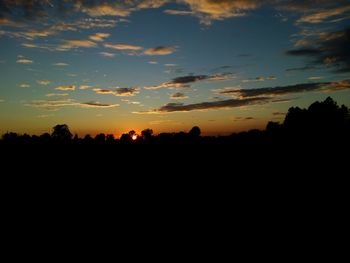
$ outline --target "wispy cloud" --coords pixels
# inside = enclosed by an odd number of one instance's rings
[[[196,82],[205,80],[214,82],[215,81],[220,81],[229,80],[235,77],[235,76],[230,73],[223,73],[225,74],[204,75],[193,75],[183,76],[175,78],[168,82],[161,83],[160,85],[154,86],[147,86],[143,88],[150,90],[154,90],[164,88],[168,88],[172,87],[177,88],[186,88],[190,87],[191,84]]]
[[[172,94],[170,98],[171,99],[186,99],[189,97],[184,94],[180,92],[178,92],[173,94]]]
[[[80,85],[79,89],[82,90],[86,90],[92,88],[91,86],[87,85]]]
[[[55,88],[56,90],[67,91],[74,91],[76,87],[74,85],[71,85],[67,86],[59,86]]]
[[[15,63],[24,64],[31,64],[35,62],[33,60],[25,59],[19,59],[15,61],[17,62]]]
[[[157,46],[159,47],[151,48],[150,48],[144,51],[144,54],[150,56],[151,56],[169,55],[175,52],[177,50],[173,47],[168,46]]]
[[[339,73],[346,72],[350,72],[350,55],[349,51],[348,46],[350,46],[350,27],[339,31],[324,33],[319,34],[317,38],[313,40],[310,46],[306,46],[301,48],[289,50],[285,53],[288,55],[295,56],[302,56],[307,57],[311,59],[311,65],[320,65],[333,68]]]
[[[260,76],[255,78],[249,79],[245,79],[240,81],[243,83],[258,82],[260,82],[268,80],[275,80],[278,78],[274,76],[263,77],[265,76]]]
[[[155,65],[159,63],[156,61],[148,61],[149,64],[152,64]]]
[[[90,16],[96,17],[105,16],[116,16],[125,17],[130,15],[131,12],[132,11],[119,4],[118,6],[118,2],[112,3],[105,2],[103,3],[89,4],[85,4],[85,6],[83,1],[79,1],[76,5],[76,8],[81,11],[89,15]]]
[[[199,18],[201,23],[206,25],[210,25],[213,21],[217,20],[221,20],[234,17],[239,17],[247,15],[246,11],[252,10],[258,7],[260,1],[252,0],[238,0],[240,1],[224,0],[217,1],[209,0],[180,0],[177,2],[183,2],[189,6],[189,10],[175,10],[173,9],[164,11],[168,14],[175,15],[192,15]]]
[[[77,48],[81,47],[88,48],[96,47],[97,45],[96,43],[89,40],[83,40],[74,39],[70,40],[64,40],[62,45],[60,47],[62,50],[67,49]]]
[[[340,90],[350,89],[350,80],[341,80],[343,81],[327,82],[303,83],[299,84],[284,86],[270,87],[254,89],[228,89],[219,91],[219,94],[226,95],[224,94],[230,95],[234,95],[243,98],[247,98],[261,96],[280,96],[288,94],[297,93],[317,91],[332,92]]]
[[[49,93],[44,96],[49,97],[58,97],[67,96],[70,94],[66,93]]]
[[[110,94],[116,96],[123,97],[130,96],[134,96],[138,94],[140,89],[137,87],[132,87],[130,88],[122,88],[110,89],[94,88],[93,91],[94,91],[98,94]]]
[[[130,50],[137,51],[143,49],[143,47],[134,45],[126,44],[110,44],[108,43],[103,45],[107,48],[109,48],[119,50]]]
[[[117,107],[120,105],[118,104],[108,104],[96,102],[80,102],[74,99],[57,99],[53,100],[35,100],[27,104],[24,105],[27,106],[38,108],[53,109],[57,109],[63,107],[70,106],[86,108],[112,108]]]
[[[157,109],[152,110],[148,111],[135,112],[133,113],[140,114],[158,114],[174,112],[179,112],[200,111],[213,110],[239,107],[251,105],[255,105],[268,102],[270,98],[260,97],[255,97],[257,98],[235,99],[221,100],[217,101],[205,102],[191,104],[175,103],[169,103]]]
[[[114,58],[115,56],[115,54],[114,53],[106,52],[100,52],[99,54],[104,57],[110,58]]]
[[[52,82],[49,80],[38,80],[37,83],[41,85],[44,85],[45,86],[50,84]]]
[[[112,108],[117,107],[120,105],[118,104],[105,104],[97,102],[84,102],[86,103],[82,103],[78,104],[82,107],[89,108]]]
[[[23,83],[19,85],[21,88],[29,88],[30,86],[30,85],[26,83]]]
[[[303,15],[300,19],[298,19],[297,23],[310,23],[312,24],[321,23],[327,20],[327,19],[342,15],[345,13],[349,14],[350,10],[350,5],[342,5],[344,6],[339,6],[331,8],[319,9],[315,11],[310,14]]]
[[[104,41],[104,40],[110,36],[110,34],[108,33],[96,33],[96,34],[89,36],[89,39],[93,41],[100,42]]]
[[[69,66],[69,64],[61,62],[56,63],[52,64],[54,66],[62,67]]]

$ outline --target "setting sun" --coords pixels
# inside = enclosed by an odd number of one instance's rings
[[[136,141],[134,140],[136,140],[138,136],[137,135],[133,135],[132,138],[132,140]]]

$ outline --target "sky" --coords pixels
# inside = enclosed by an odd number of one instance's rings
[[[223,135],[256,128],[264,129],[268,121],[282,122],[289,108],[293,106],[306,107],[316,100],[324,100],[329,95],[340,104],[350,105],[350,1],[313,0],[299,1],[277,0],[266,1],[248,0],[137,0],[105,1],[56,0],[0,0],[0,134],[10,131],[33,134],[48,132],[57,124],[67,124],[72,132],[80,135],[104,133],[118,136],[130,130],[138,132],[150,127],[155,133],[188,131],[195,125],[200,127],[203,135]]]

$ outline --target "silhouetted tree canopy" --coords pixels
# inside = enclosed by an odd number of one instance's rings
[[[200,128],[198,126],[194,126],[189,132],[189,135],[194,138],[196,138],[200,136],[201,132]]]
[[[151,138],[152,138],[153,132],[153,130],[148,128],[149,129],[144,129],[141,133],[142,137],[147,140]]]
[[[69,140],[71,139],[73,135],[70,131],[68,125],[64,124],[59,124],[53,127],[53,131],[51,135],[52,138],[62,140]]]

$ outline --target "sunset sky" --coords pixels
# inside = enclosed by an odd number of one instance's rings
[[[315,0],[299,1],[275,0],[268,1],[242,0],[145,0],[95,1],[66,0],[0,0],[0,134],[10,131],[33,134],[49,133],[55,124],[68,124],[72,132],[82,136],[88,133],[94,135],[101,132],[118,135],[133,129],[139,132],[146,128],[151,128],[157,133],[164,132],[187,131],[197,124],[205,135],[221,135],[256,128],[264,128],[269,120],[282,121],[289,107],[294,106],[306,107],[313,102],[331,96],[340,104],[350,105],[350,1]]]

